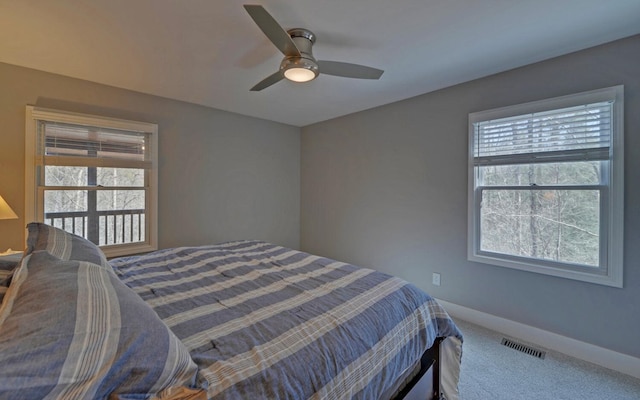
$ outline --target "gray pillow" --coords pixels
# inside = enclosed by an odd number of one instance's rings
[[[26,254],[43,249],[61,260],[70,260],[85,261],[103,266],[103,267],[111,269],[106,257],[100,248],[95,244],[84,238],[52,226],[37,222],[32,222],[27,225],[28,231]]]
[[[0,269],[0,305],[2,302],[5,294],[11,281],[13,270]]]
[[[162,397],[163,393],[170,393],[181,387],[195,387],[197,367],[184,346],[148,305],[134,292],[121,282],[112,270],[85,261],[63,261],[44,251],[35,251],[23,259],[16,271],[0,311],[0,398],[15,399],[61,398],[105,399],[109,396],[142,399],[149,393]]]
[[[18,253],[7,257],[6,255],[0,258],[0,303],[1,305],[4,296],[11,282],[12,277],[14,269],[16,268],[22,255],[23,254]]]

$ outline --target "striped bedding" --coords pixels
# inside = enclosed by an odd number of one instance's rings
[[[16,271],[0,308],[0,399],[22,400],[45,399],[99,399],[122,400],[147,399],[151,394],[162,399],[176,398],[175,392],[199,393],[189,388],[196,386],[197,369],[183,345],[150,308],[130,289],[123,284],[109,267],[84,261],[62,260],[43,250],[36,250],[24,257]]]
[[[440,336],[462,339],[461,333],[440,305],[425,293],[405,281],[382,273],[260,241],[238,241],[209,246],[172,248],[134,257],[125,257],[109,261],[115,273],[149,305],[184,344],[199,368],[199,384],[206,387],[209,399],[378,399],[390,395],[398,380]]]

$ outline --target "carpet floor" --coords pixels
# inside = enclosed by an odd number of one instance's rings
[[[458,319],[454,319],[464,335],[463,355],[459,387],[461,400],[597,400],[640,400],[640,380],[633,377],[549,350],[541,349],[546,352],[544,360],[500,344],[504,335]]]

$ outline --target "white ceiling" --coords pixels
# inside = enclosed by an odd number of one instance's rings
[[[213,0],[0,0],[0,62],[12,64],[202,105],[297,126],[303,126],[411,97],[452,85],[640,33],[640,0],[273,0],[253,1]],[[317,36],[313,54],[319,59],[341,61],[366,65],[385,70],[380,80],[361,80],[322,75],[310,83],[297,84],[284,80],[260,92],[249,92],[252,86],[278,69],[282,55],[255,24],[244,9],[242,4],[261,4],[286,29],[297,27],[311,29]]]

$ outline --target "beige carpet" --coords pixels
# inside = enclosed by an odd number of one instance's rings
[[[456,318],[456,322],[463,333],[465,338],[460,383],[460,400],[544,400],[548,399],[559,400],[640,400],[640,380],[590,363],[575,359],[559,353],[543,349],[546,353],[545,358],[540,359],[502,345],[501,340],[505,336]]]

